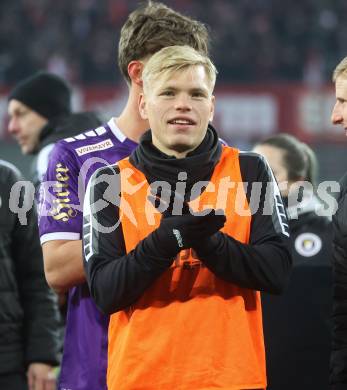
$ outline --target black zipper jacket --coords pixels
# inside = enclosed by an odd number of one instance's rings
[[[272,174],[263,158],[254,153],[241,153],[239,157],[243,182],[247,182],[247,196],[252,210],[250,198],[251,183],[256,182],[265,183],[260,197],[261,201],[252,217],[250,240],[249,244],[244,244],[225,234],[218,233],[218,243],[210,259],[207,255],[204,261],[211,271],[227,281],[246,288],[277,293],[282,291],[288,279],[291,263],[287,232],[283,231],[286,220],[282,202]],[[170,267],[172,261],[161,257],[150,242],[151,236],[140,242],[134,250],[127,254],[125,248],[124,239],[121,224],[110,233],[99,231],[94,223],[104,226],[114,226],[118,219],[119,211],[117,206],[111,203],[101,210],[94,210],[87,200],[84,212],[85,221],[93,216],[91,231],[85,229],[84,236],[86,248],[92,241],[92,247],[85,264],[87,279],[91,293],[98,307],[105,313],[111,313],[124,309],[136,301],[161,273]],[[139,146],[129,158],[135,167],[143,172],[150,183],[155,179],[164,180],[170,183],[184,167],[188,173],[187,187],[200,180],[209,180],[220,157],[220,146],[215,130],[211,128],[202,144],[184,159],[178,159],[164,155],[151,145],[149,132],[144,135]],[[110,189],[116,195],[118,175],[115,167],[105,167],[95,172],[89,183],[86,196],[93,203],[104,198],[104,193],[108,187],[108,183],[99,179],[104,175],[115,175]],[[278,195],[273,203],[269,213],[263,214],[266,185],[269,182],[274,184]]]
[[[333,322],[332,345],[330,372],[330,377],[331,389],[336,390],[345,390],[347,387],[347,175],[346,173],[340,182],[341,191],[338,200],[338,209],[336,213],[333,217],[333,310]]]
[[[35,362],[55,365],[59,363],[61,343],[59,328],[60,319],[55,295],[50,290],[44,277],[43,260],[34,207],[24,214],[19,216],[15,211],[19,201],[21,206],[23,198],[15,196],[15,184],[18,180],[22,180],[16,168],[4,161],[0,161],[0,375],[25,371],[29,363]],[[22,224],[20,220],[26,220],[27,224]]]
[[[331,295],[332,281],[331,265],[332,247],[332,231],[331,222],[328,217],[317,215],[315,208],[320,206],[318,201],[311,201],[305,208],[301,209],[297,218],[289,220],[291,248],[293,259],[293,266],[291,278],[287,289],[281,297],[263,293],[262,295],[263,323],[267,362],[268,390],[305,390],[309,389],[326,390],[329,386],[329,363],[331,344],[331,319],[332,299]],[[287,212],[290,219],[291,213]]]

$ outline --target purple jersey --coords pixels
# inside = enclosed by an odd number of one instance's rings
[[[81,240],[82,234],[83,200],[85,189],[90,178],[94,171],[104,165],[112,164],[129,155],[136,146],[136,143],[126,138],[116,126],[112,118],[107,125],[58,142],[51,153],[48,168],[41,189],[39,212],[39,226],[41,243],[53,240]],[[96,307],[90,296],[87,284],[83,284],[72,288],[69,292],[67,321],[65,334],[64,351],[58,390],[106,390],[107,353],[108,316],[103,315]]]

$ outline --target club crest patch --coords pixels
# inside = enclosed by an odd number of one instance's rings
[[[295,248],[298,253],[302,256],[306,257],[310,257],[314,256],[319,253],[322,247],[322,242],[321,238],[317,235],[313,233],[302,233],[296,238],[295,243]]]

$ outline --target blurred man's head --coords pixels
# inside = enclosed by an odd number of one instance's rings
[[[216,69],[208,57],[201,54],[189,46],[170,46],[162,49],[151,57],[145,65],[142,76],[143,80],[143,92],[140,97],[139,107],[142,118],[149,121],[152,133],[153,144],[160,150],[166,154],[175,156],[179,158],[184,157],[189,152],[193,150],[201,143],[205,136],[209,121],[213,119],[214,109],[214,100],[213,91],[217,73]]]
[[[120,70],[129,85],[131,84],[131,78],[130,74],[132,69],[131,65],[135,66],[135,70],[141,77],[142,64],[138,62],[146,59],[164,47],[178,45],[185,45],[190,46],[203,54],[208,54],[208,45],[209,41],[208,32],[204,24],[188,17],[184,16],[161,3],[149,1],[145,6],[137,9],[130,14],[121,31],[118,54],[118,62]]]
[[[30,154],[35,152],[39,144],[41,131],[48,122],[54,119],[71,113],[71,92],[70,88],[65,81],[56,75],[44,72],[40,72],[18,83],[10,93],[8,100],[8,110],[9,120],[8,131],[14,136],[21,148],[23,154]]]
[[[336,101],[332,113],[331,120],[334,125],[342,125],[345,130],[347,136],[347,57],[346,57],[338,64],[333,73],[333,82],[335,83]]]

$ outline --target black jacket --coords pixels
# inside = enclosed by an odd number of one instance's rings
[[[320,216],[312,209],[302,210],[297,219],[289,219],[289,223],[293,264],[291,279],[288,288],[282,296],[275,296],[262,293],[262,302],[268,378],[268,390],[305,390],[309,389],[322,390],[328,389],[329,373],[329,362],[331,343],[331,260],[332,236],[331,221],[326,217]],[[309,207],[315,205],[311,203]]]
[[[47,168],[49,155],[55,143],[59,140],[77,135],[89,129],[95,129],[102,123],[95,113],[91,112],[85,112],[81,113],[74,113],[63,117],[59,117],[50,121],[45,125],[40,134],[40,139],[38,148],[34,151],[35,157],[33,163],[31,176],[34,186],[37,187],[40,183]]]
[[[26,213],[17,213],[18,202],[22,206],[22,197],[16,197],[16,189],[15,184],[20,178],[19,172],[12,165],[0,160],[0,375],[8,373],[23,372],[30,362],[43,362],[53,364],[59,364],[59,350],[61,346],[59,327],[59,317],[55,295],[51,292],[44,277],[42,253],[38,234],[37,221],[33,207]]]
[[[347,389],[347,173],[340,181],[341,192],[338,199],[338,209],[333,218],[333,231],[334,235],[333,242],[333,323],[332,348],[330,374],[331,389],[338,390]]]
[[[268,182],[273,183],[271,173],[263,158],[254,153],[241,153],[239,157],[242,181],[249,184],[246,190],[251,209],[255,208],[252,220],[249,244],[244,244],[227,235],[220,232],[215,235],[215,250],[203,258],[205,265],[220,278],[245,288],[280,293],[286,284],[291,269],[291,258],[288,246],[287,227],[284,209],[277,187],[269,186],[275,189],[276,200],[274,208],[273,198],[269,199],[271,206],[270,212],[262,213],[267,207],[266,192]],[[159,249],[153,245],[151,235],[139,243],[133,251],[126,253],[121,223],[110,233],[101,232],[93,224],[97,221],[102,226],[113,226],[118,219],[119,211],[118,207],[111,203],[101,210],[88,209],[88,201],[85,201],[84,217],[87,222],[92,214],[93,226],[89,232],[89,224],[85,221],[84,242],[86,249],[90,238],[93,244],[90,251],[90,258],[85,264],[87,279],[91,293],[98,307],[105,313],[112,313],[123,309],[134,303],[153,282],[160,275],[170,267],[172,260],[162,256]],[[146,175],[147,181],[152,182],[158,179],[170,182],[184,169],[189,170],[187,182],[187,194],[194,183],[200,180],[210,180],[215,165],[219,160],[218,155],[202,149],[205,143],[206,137],[202,144],[186,158],[177,160],[150,149],[143,141],[131,156],[130,161]],[[91,178],[86,194],[87,199],[97,202],[103,195],[108,186],[107,182],[99,181],[100,177],[109,177],[113,193],[118,187],[116,170],[109,168],[100,168]],[[256,202],[250,201],[251,184],[255,182],[263,183],[260,196]],[[205,155],[215,159],[211,167],[201,158]]]

